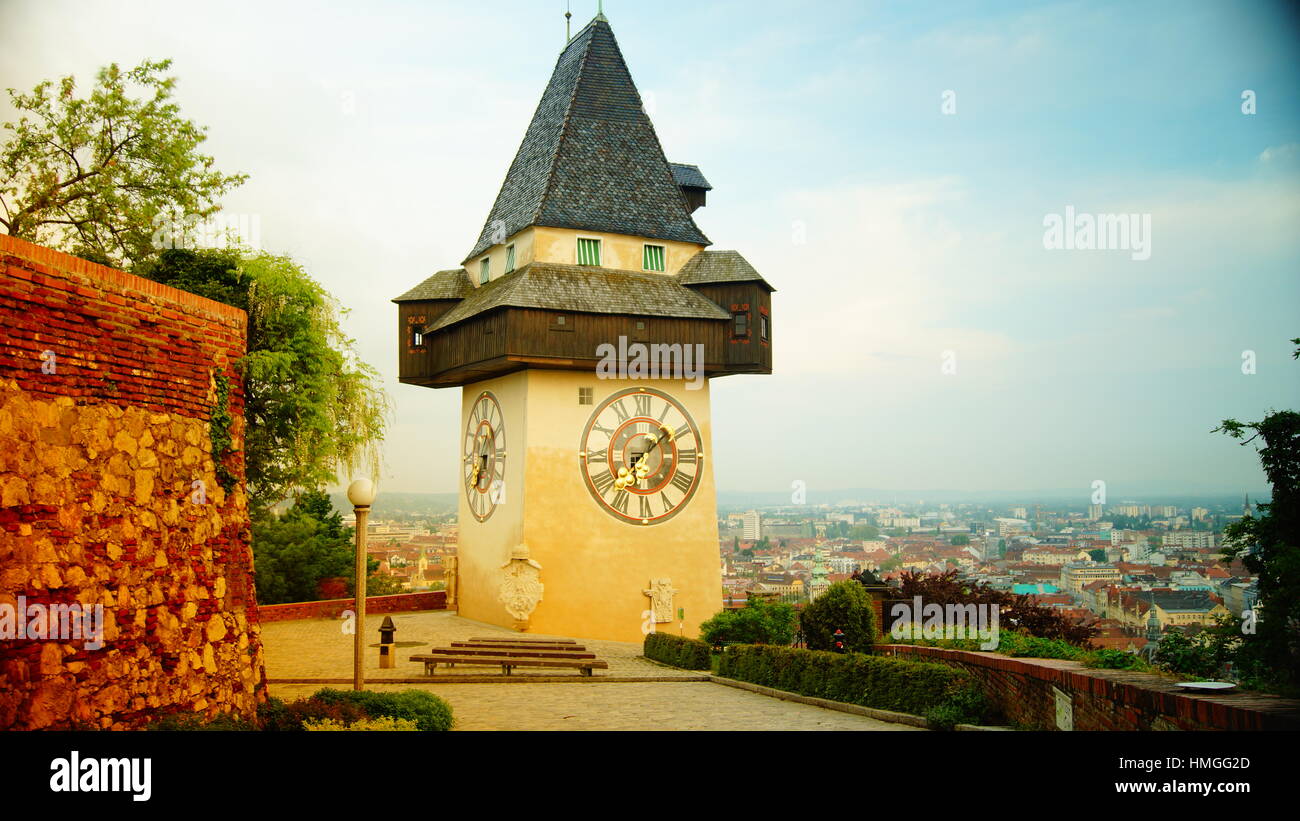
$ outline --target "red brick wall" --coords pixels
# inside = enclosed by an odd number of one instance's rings
[[[0,640],[0,728],[134,727],[167,710],[251,713],[266,692],[253,584],[247,501],[242,487],[243,393],[235,364],[245,351],[246,316],[237,309],[7,236],[0,236],[0,521],[0,603],[103,605],[105,646],[94,651],[75,641]],[[223,462],[237,479],[229,493],[220,488],[211,451],[209,422],[218,370],[229,378],[232,452]],[[207,497],[200,503],[194,495],[193,481],[203,481]]]
[[[262,606],[258,611],[261,623],[302,619],[338,619],[345,610],[351,610],[356,598],[350,598]],[[367,615],[389,613],[446,609],[446,591],[431,591],[372,597],[366,596]]]
[[[970,672],[1009,722],[1034,729],[1057,729],[1057,691],[1069,698],[1074,730],[1247,730],[1300,729],[1300,702],[1252,693],[1212,696],[1190,695],[1168,679],[1153,674],[1086,668],[1077,662],[1049,659],[1013,658],[996,654],[907,645],[882,645],[875,652],[946,663]]]

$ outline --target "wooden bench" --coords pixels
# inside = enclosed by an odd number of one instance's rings
[[[428,653],[435,655],[463,655],[484,656],[554,658],[574,658],[578,659],[589,658],[596,658],[595,654],[591,652],[568,650],[555,650],[530,648],[526,649],[490,647],[458,647],[447,648],[432,648]]]
[[[561,644],[576,644],[576,640],[566,639],[553,639],[529,637],[512,636],[510,637],[472,637],[467,641],[474,642],[489,642],[522,643]]]
[[[581,645],[507,644],[503,643],[484,643],[469,641],[452,641],[449,646],[456,648],[492,649],[511,650],[542,650],[575,652],[585,652],[586,648]]]
[[[426,675],[433,676],[439,663],[452,667],[456,664],[483,665],[500,665],[504,675],[509,676],[515,667],[533,667],[578,669],[581,675],[591,677],[594,669],[609,669],[606,662],[596,659],[534,658],[475,656],[457,656],[426,654],[417,654],[410,657],[412,661],[424,662]]]

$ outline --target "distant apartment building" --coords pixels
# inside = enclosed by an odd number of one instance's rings
[[[1028,528],[1028,522],[1023,518],[1013,518],[999,517],[994,520],[997,527],[998,536],[1004,538],[1013,534],[1027,532]]]
[[[1185,530],[1163,534],[1163,544],[1166,549],[1195,550],[1207,550],[1215,548],[1217,544],[1217,535],[1210,531],[1189,531]]]
[[[1169,505],[1164,505],[1160,506],[1155,506],[1151,508],[1151,514],[1153,517],[1170,518],[1177,516],[1178,512],[1178,507]]]
[[[1023,553],[1021,561],[1028,564],[1061,566],[1070,562],[1079,560],[1081,551],[1064,547],[1054,546],[1045,546],[1026,549]]]
[[[743,515],[743,539],[746,541],[759,541],[762,537],[762,519],[761,514],[756,511],[751,511]]]
[[[1014,507],[1012,510],[1012,517],[1018,519],[1024,520],[1028,518],[1028,510],[1024,507]]]
[[[921,522],[920,517],[894,516],[896,517],[884,518],[880,520],[882,526],[888,528],[915,528],[920,526]]]
[[[1103,506],[1099,504],[1091,504],[1088,509],[1088,519],[1091,521],[1096,521],[1101,519],[1103,515]]]
[[[1078,563],[1070,563],[1062,566],[1060,576],[1061,588],[1075,596],[1080,596],[1083,585],[1096,581],[1119,582],[1122,574],[1118,568],[1112,565],[1105,565]]]
[[[1194,521],[1206,521],[1209,517],[1210,512],[1208,509],[1201,507],[1195,507],[1191,509],[1191,516]]]
[[[1143,505],[1127,504],[1117,505],[1111,507],[1111,514],[1129,517],[1141,517],[1150,515],[1150,507]]]

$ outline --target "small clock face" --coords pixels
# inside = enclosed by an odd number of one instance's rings
[[[471,514],[480,522],[486,521],[504,498],[504,485],[506,452],[505,445],[504,417],[498,402],[493,394],[485,391],[476,398],[468,416],[463,447],[463,482]]]
[[[584,429],[579,450],[580,468],[585,485],[601,508],[619,520],[636,525],[653,525],[667,520],[683,509],[693,496],[701,481],[704,455],[698,427],[683,405],[664,392],[648,388],[635,388],[613,393],[595,409]]]

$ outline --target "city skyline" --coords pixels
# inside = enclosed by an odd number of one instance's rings
[[[1300,200],[1300,108],[1288,73],[1296,55],[1283,7],[1068,5],[865,10],[850,3],[822,3],[814,15],[777,4],[665,4],[652,9],[612,2],[605,9],[670,161],[698,164],[715,188],[696,218],[717,249],[740,248],[778,290],[775,373],[767,379],[726,378],[710,385],[719,425],[712,432],[717,481],[722,493],[873,488],[980,493],[1090,493],[1093,480],[1106,481],[1112,495],[1265,492],[1256,452],[1210,430],[1224,417],[1252,420],[1300,401],[1300,366],[1290,356],[1300,284],[1294,273]],[[218,10],[154,8],[167,27],[137,27],[138,18],[84,3],[11,3],[0,61],[7,85],[20,89],[72,72],[84,89],[100,65],[172,57],[181,111],[210,130],[206,147],[221,168],[253,176],[225,202],[228,215],[255,215],[263,248],[295,255],[352,313],[346,324],[364,359],[379,368],[396,409],[379,486],[391,492],[455,492],[459,391],[425,391],[396,383],[392,297],[436,270],[457,265],[472,245],[564,40],[561,8],[517,3],[484,8],[395,4],[309,15],[305,7],[235,4]],[[1146,215],[1145,248],[1045,249],[1045,221],[1065,215]],[[482,60],[482,31],[493,31],[492,60]],[[596,8],[574,8],[575,32]]]

